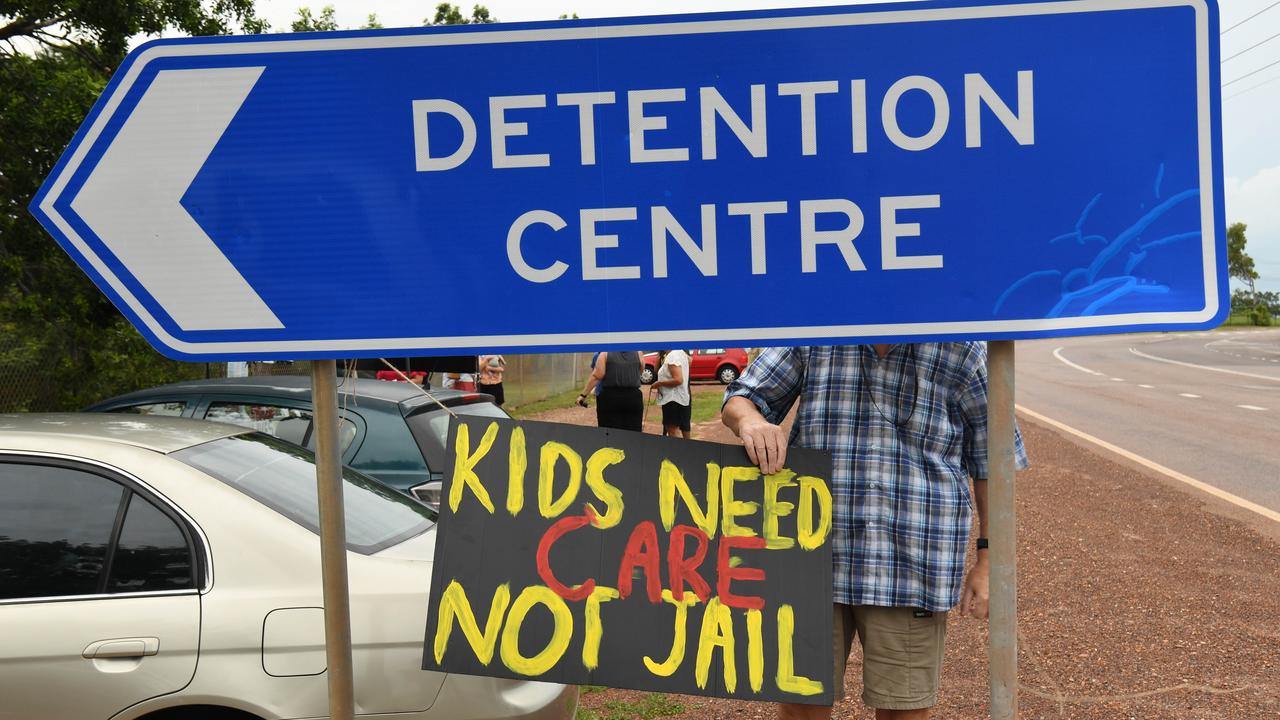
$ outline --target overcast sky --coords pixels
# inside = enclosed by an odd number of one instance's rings
[[[1276,0],[1220,0],[1221,27],[1226,30],[1221,39],[1223,94],[1224,157],[1228,222],[1248,223],[1248,249],[1262,277],[1259,287],[1280,292],[1280,130],[1280,36],[1280,6],[1266,10]],[[550,20],[567,13],[577,13],[582,19],[636,15],[856,4],[858,0],[841,0],[837,2],[772,0],[488,0],[483,3],[501,21]],[[417,26],[434,13],[435,1],[414,2],[379,0],[257,0],[258,13],[279,30],[287,29],[300,6],[309,5],[316,11],[326,5],[333,4],[340,28],[356,28],[373,12],[386,27]],[[474,1],[455,2],[469,12]]]

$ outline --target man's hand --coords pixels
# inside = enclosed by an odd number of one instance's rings
[[[762,473],[768,475],[780,471],[784,466],[786,457],[787,439],[781,428],[769,422],[762,417],[745,418],[738,426],[739,435],[751,461],[759,467]]]
[[[980,551],[974,564],[967,573],[962,591],[959,611],[961,615],[969,615],[978,619],[987,619],[989,610],[989,562],[986,551]]]

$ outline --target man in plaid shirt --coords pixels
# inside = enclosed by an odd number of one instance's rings
[[[783,469],[788,444],[832,452],[835,698],[843,697],[844,666],[856,634],[863,648],[863,702],[876,709],[876,720],[926,719],[936,702],[948,611],[958,604],[960,613],[986,619],[989,569],[985,540],[987,524],[987,387],[985,342],[773,348],[766,350],[726,392],[723,422],[741,438],[751,459],[767,474]],[[830,718],[830,707],[781,704],[779,718]],[[977,559],[966,578],[963,564],[976,504],[980,531]],[[797,399],[801,401],[789,440],[778,427]],[[1020,432],[1015,438],[1018,468],[1027,466]]]

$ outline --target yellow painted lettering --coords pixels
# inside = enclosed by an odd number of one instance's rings
[[[541,447],[538,490],[539,511],[544,518],[557,517],[573,504],[581,487],[583,472],[583,462],[581,456],[569,446],[560,442],[550,441]],[[554,482],[555,468],[559,460],[563,460],[569,471],[567,486],[559,498],[554,498]]]
[[[510,671],[526,676],[538,676],[552,669],[564,654],[572,636],[573,622],[572,613],[563,599],[545,586],[533,585],[524,589],[512,605],[508,619],[503,629],[500,647],[500,657]],[[544,605],[551,613],[553,621],[552,636],[545,647],[532,657],[526,657],[521,654],[518,643],[520,628],[529,611],[536,604]]]
[[[624,508],[622,491],[604,479],[604,470],[610,466],[621,462],[626,458],[623,450],[611,448],[601,448],[591,455],[586,464],[586,484],[600,501],[605,502],[606,510],[602,516],[592,505],[595,515],[591,523],[597,528],[604,529],[616,526],[622,518]]]
[[[480,630],[474,612],[462,586],[457,580],[452,580],[442,595],[438,611],[437,627],[433,645],[436,664],[442,663],[455,620],[478,660],[486,667],[492,659],[503,617],[510,602],[510,590],[508,584],[499,585],[495,591],[483,634]]]
[[[526,438],[522,427],[516,426],[512,432],[509,445],[509,481],[506,508],[510,515],[515,516],[522,510],[524,499],[524,484],[527,466]]]
[[[664,459],[661,464],[659,475],[659,503],[660,517],[664,527],[668,532],[674,527],[676,518],[675,495],[679,494],[690,514],[695,525],[705,532],[709,538],[715,538],[719,518],[720,468],[717,463],[707,463],[706,504],[705,510],[699,505],[682,473],[673,463]]]
[[[589,671],[597,668],[599,664],[599,648],[603,632],[600,614],[600,604],[619,597],[618,589],[602,586],[596,586],[588,597],[586,602],[584,614],[585,618],[584,641],[582,656],[584,665]]]
[[[747,609],[746,613],[748,637],[748,649],[749,683],[753,693],[759,693],[763,687],[764,657],[762,631],[762,611],[754,609]]]
[[[721,473],[722,517],[721,523],[722,533],[725,537],[741,536],[750,537],[756,536],[756,532],[750,528],[739,526],[735,518],[754,514],[759,507],[758,503],[734,500],[734,483],[753,481],[760,477],[760,470],[753,466],[730,466],[724,468]]]
[[[779,536],[779,518],[791,514],[795,507],[794,503],[778,500],[778,492],[784,488],[795,486],[795,472],[784,469],[776,473],[765,476],[763,504],[763,533],[767,549],[787,549],[793,547],[795,542],[792,538]]]
[[[795,623],[793,607],[787,604],[781,604],[777,611],[778,643],[778,667],[776,675],[776,683],[779,690],[789,693],[806,696],[820,694],[823,690],[823,683],[795,674],[793,641]]]
[[[798,544],[805,550],[813,550],[819,548],[825,541],[831,529],[832,521],[832,495],[824,480],[809,476],[800,476],[799,481],[800,501],[797,534]],[[814,501],[816,497],[818,508],[818,516],[816,528],[814,524]]]
[[[690,591],[685,591],[681,600],[677,601],[671,590],[665,588],[662,592],[663,601],[675,606],[676,611],[672,649],[667,659],[661,663],[657,663],[648,656],[642,658],[647,669],[654,675],[664,677],[670,676],[676,672],[682,663],[686,650],[686,636],[687,614],[688,608],[699,602],[697,595]]]
[[[455,443],[455,464],[449,492],[449,504],[451,511],[456,512],[461,500],[464,486],[470,488],[475,496],[491,515],[495,510],[489,495],[475,472],[475,466],[490,451],[498,432],[497,422],[490,422],[474,454],[470,453],[469,430],[468,425],[462,422],[458,425]]]
[[[695,667],[695,682],[700,689],[706,689],[713,651],[717,647],[721,647],[725,689],[732,694],[736,688],[735,642],[730,608],[721,604],[719,597],[714,597],[709,600],[703,616]]]

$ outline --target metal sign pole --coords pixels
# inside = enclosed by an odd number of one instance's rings
[[[992,720],[1016,720],[1018,709],[1017,663],[1017,593],[1016,560],[1014,388],[1015,342],[1007,340],[990,342],[988,348],[988,447],[989,467],[988,490],[988,525],[990,549],[990,616],[989,649],[991,712]]]
[[[336,364],[334,360],[318,360],[311,363],[312,389],[314,412],[314,432],[316,439],[316,465],[320,528],[324,615],[328,681],[329,713],[331,720],[352,720],[354,716],[354,698],[348,578],[346,557],[345,526],[337,411]]]

